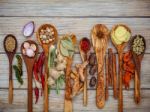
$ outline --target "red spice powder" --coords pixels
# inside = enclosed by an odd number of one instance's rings
[[[90,49],[90,43],[89,39],[85,38],[83,38],[80,42],[80,46],[81,50],[85,52],[86,54]]]

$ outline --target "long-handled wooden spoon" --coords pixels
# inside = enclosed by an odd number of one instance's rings
[[[14,55],[16,52],[17,46],[17,42],[16,37],[10,34],[6,36],[4,40],[4,44],[3,42],[4,46],[4,48],[9,60],[9,97],[8,95],[9,99],[9,104],[12,104],[13,100],[13,83],[12,68],[12,63],[14,56]]]
[[[68,35],[64,35],[59,41],[58,44],[59,50],[62,55],[62,56],[66,57],[66,63],[67,61],[66,67],[65,82],[65,93],[64,108],[64,112],[72,112],[72,94],[71,79],[71,75],[70,77],[71,70],[72,60],[74,53],[75,47],[74,47],[76,43],[76,36],[73,34],[66,34]],[[64,47],[62,43],[65,41],[66,42],[70,42],[68,43],[69,45],[67,46],[67,43]]]
[[[79,49],[82,61],[84,62],[87,61],[88,57],[88,55],[87,57],[88,53],[90,50],[91,45],[90,44],[90,40],[89,39],[85,37],[86,38],[81,39],[80,42]],[[87,106],[88,101],[87,86],[87,71],[85,68],[84,73],[85,81],[84,82],[83,97],[83,105],[86,106]]]
[[[122,63],[123,51],[126,46],[128,42],[124,42],[120,44],[116,44],[116,43],[112,38],[112,41],[118,52],[119,61],[118,59],[119,63],[119,72],[118,76],[119,78],[118,79],[119,83],[118,81],[119,87],[119,91],[118,95],[119,99],[118,97],[119,101],[118,110],[119,112],[123,112],[123,99],[122,84]],[[118,26],[122,26],[123,27],[129,32],[130,32],[131,35],[131,30],[125,25],[121,24],[117,24],[119,25],[116,25],[112,28],[111,33],[111,34],[114,33],[114,32]]]
[[[44,93],[44,112],[48,112],[49,107],[47,106],[49,106],[48,95],[48,86],[47,82],[49,75],[48,64],[48,60],[49,50],[50,46],[56,42],[57,40],[58,34],[56,29],[53,25],[49,24],[44,24],[42,25],[41,25],[37,31],[37,39],[42,47],[45,53],[45,63],[44,61],[45,65],[45,72],[44,76],[45,74],[45,78]],[[53,36],[51,37],[44,34],[44,33],[46,30],[46,28],[48,33],[49,31],[54,32],[49,35],[53,34]],[[47,39],[47,40],[43,40],[46,39]],[[46,41],[48,40],[48,42]]]
[[[101,24],[98,24],[94,26],[91,32],[92,43],[95,51],[96,53],[97,60],[98,66],[98,74],[97,78],[98,82],[97,80],[96,96],[96,103],[98,108],[103,108],[105,104],[105,93],[104,78],[103,70],[104,64],[105,51],[106,51],[108,41],[109,37],[109,31],[107,27],[105,25]]]
[[[32,112],[33,111],[32,107],[33,108],[32,104],[33,102],[32,85],[33,71],[34,62],[35,63],[38,52],[38,46],[34,41],[30,40],[23,42],[21,46],[21,50],[22,56],[24,60],[27,70],[28,86],[28,93],[27,91],[28,95],[28,112]]]
[[[135,80],[134,87],[135,85],[134,92],[134,99],[136,104],[139,104],[141,100],[141,97],[140,84],[141,86],[140,82],[140,78],[141,66],[141,62],[143,58],[145,51],[146,47],[146,43],[144,37],[140,35],[135,35],[132,40],[131,43],[131,48],[134,61],[136,67],[135,74],[135,78],[134,76]],[[139,54],[137,54],[133,49],[135,48],[133,46],[135,42],[133,41],[138,38],[142,39],[143,45],[143,51]],[[139,45],[138,42],[137,44]]]

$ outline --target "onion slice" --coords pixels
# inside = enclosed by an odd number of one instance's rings
[[[25,37],[29,37],[33,35],[35,27],[34,22],[32,21],[28,22],[23,28],[23,34]]]

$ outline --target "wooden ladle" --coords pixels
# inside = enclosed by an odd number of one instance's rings
[[[45,24],[41,25],[38,29],[37,32],[36,36],[37,34],[37,39],[38,41],[42,47],[44,51],[45,55],[45,63],[44,61],[45,67],[45,78],[44,93],[44,112],[48,112],[49,107],[47,106],[49,106],[48,93],[48,86],[47,82],[49,75],[48,64],[48,60],[49,50],[50,46],[56,42],[57,40],[58,34],[56,29],[53,25],[49,24]],[[40,38],[40,33],[42,29],[46,29],[47,27],[52,28],[54,32],[54,40],[49,43],[42,43],[41,39]]]
[[[28,95],[28,112],[32,112],[33,111],[32,107],[33,108],[32,104],[33,102],[33,96],[32,92],[33,94],[32,90],[33,92],[32,87],[33,72],[33,67],[36,60],[36,59],[38,52],[38,46],[34,41],[30,40],[23,42],[21,46],[21,53],[27,69],[27,73],[28,83],[28,93],[27,91]],[[33,44],[36,46],[36,49],[34,57],[30,57],[24,54],[24,48],[25,50],[24,45],[25,42],[29,43],[30,45]]]
[[[134,99],[136,104],[139,104],[141,100],[141,97],[140,84],[141,86],[140,82],[140,78],[141,66],[141,62],[143,58],[145,51],[146,47],[146,43],[144,37],[140,35],[136,35],[135,35],[132,40],[131,43],[131,48],[134,61],[136,69],[135,72],[135,78],[134,76],[135,80],[134,87],[135,85],[134,92]],[[135,38],[137,38],[139,36],[139,38],[142,38],[142,40],[144,43],[144,49],[142,53],[138,55],[138,54],[133,51],[133,45],[132,47]]]
[[[12,68],[12,63],[14,56],[16,52],[17,46],[17,42],[16,37],[11,34],[10,34],[6,36],[3,43],[5,51],[8,57],[9,61],[9,97],[8,95],[9,99],[9,104],[12,104],[13,100],[13,83]]]
[[[80,42],[79,49],[82,61],[84,62],[88,60],[88,53],[90,50],[91,45],[90,44],[90,40],[87,38],[85,37],[81,39]],[[86,106],[87,106],[88,100],[87,86],[87,71],[85,68],[84,72],[84,76],[85,78],[84,83],[83,96],[83,105]],[[83,41],[86,41],[88,45],[87,44],[87,49],[85,50],[82,49],[81,44],[84,44]]]
[[[119,86],[119,90],[118,97],[119,97],[118,110],[119,112],[123,112],[123,99],[122,84],[122,74],[123,76],[122,72],[123,68],[122,70],[123,59],[122,61],[123,53],[123,51],[126,46],[128,42],[124,42],[121,44],[116,44],[113,40],[112,38],[112,42],[115,47],[116,47],[118,54],[119,59],[118,57],[119,61],[118,59],[119,63],[119,70],[118,79],[119,83],[118,81]],[[125,27],[131,34],[131,31],[127,26],[122,24],[117,24],[119,25],[116,25],[112,28],[111,33],[115,31],[115,30],[118,26],[122,26]]]
[[[101,24],[98,24],[94,26],[91,32],[92,43],[95,51],[96,53],[97,60],[98,66],[97,84],[96,93],[96,103],[98,108],[103,108],[105,104],[105,93],[104,78],[104,71],[103,73],[104,62],[105,52],[107,48],[107,45],[109,37],[109,31],[107,27],[105,25]]]

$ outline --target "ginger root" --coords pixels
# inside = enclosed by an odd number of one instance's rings
[[[80,79],[83,83],[85,79],[84,72],[84,70],[88,64],[88,61],[83,62],[85,63],[80,64],[76,64],[76,68],[78,73],[79,73]]]

